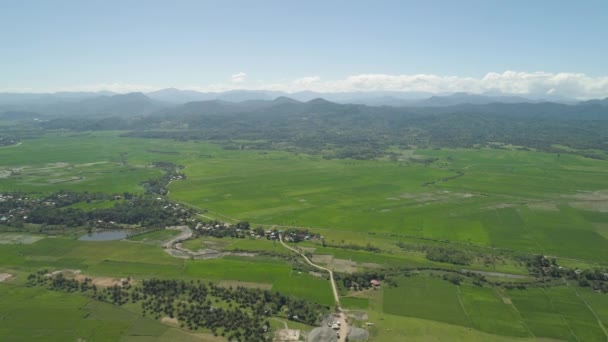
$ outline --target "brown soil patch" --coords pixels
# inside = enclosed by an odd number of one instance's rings
[[[313,271],[310,271],[309,274],[315,277],[323,278],[325,276],[322,273]]]
[[[568,204],[574,208],[586,210],[604,212],[608,212],[608,190],[600,190],[602,191],[586,192],[582,192],[582,191],[572,195],[562,195],[562,197],[567,198],[573,200]]]
[[[587,210],[589,211],[608,212],[608,201],[577,201],[575,202],[569,202],[568,204],[572,207],[578,209]]]
[[[298,247],[304,252],[311,253],[311,254],[315,252],[316,248],[312,247]]]
[[[7,280],[12,277],[13,277],[13,275],[8,273],[0,273],[0,283],[1,283]]]
[[[239,281],[221,280],[218,285],[225,288],[231,287],[235,288],[240,286],[241,287],[259,289],[268,290],[272,289],[273,284],[267,283],[245,282]]]
[[[528,208],[533,210],[548,211],[560,211],[555,203],[547,202],[543,202],[541,203],[533,203],[527,204]]]
[[[177,319],[175,318],[171,318],[167,316],[166,316],[161,319],[161,323],[173,326],[179,326],[179,323]]]
[[[347,317],[352,318],[359,321],[364,320],[368,320],[369,318],[366,311],[350,311],[348,312],[347,313]]]
[[[516,206],[514,205],[516,204],[508,203],[501,203],[493,205],[485,207],[481,208],[483,209],[489,209],[491,210],[508,208]]]
[[[111,287],[117,285],[122,287],[123,281],[128,280],[125,278],[99,277],[94,277],[88,276],[81,274],[79,270],[75,270],[78,272],[73,272],[75,275],[75,279],[82,282],[86,278],[90,278],[92,284],[101,287]],[[63,270],[61,271],[56,271],[50,274],[53,275],[57,274],[57,272],[61,272],[66,273],[66,271],[70,272],[74,270]],[[133,284],[133,280],[131,280],[130,283]]]
[[[331,261],[331,266],[335,271],[347,273],[353,273],[357,271],[357,263],[350,260],[342,259],[333,259],[332,263]]]
[[[312,261],[313,263],[317,263],[330,264],[332,261],[334,257],[331,255],[324,255],[316,254],[312,256]]]
[[[512,305],[512,302],[510,298],[506,297],[502,297],[502,299],[503,303],[508,305]]]
[[[275,337],[275,341],[299,341],[300,335],[300,330],[290,329],[280,329],[276,331]]]

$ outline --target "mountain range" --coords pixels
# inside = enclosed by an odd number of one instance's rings
[[[311,103],[318,102],[342,104],[415,108],[429,107],[438,110],[443,107],[452,109],[467,106],[480,106],[492,104],[546,104],[545,107],[560,108],[571,106],[608,106],[608,98],[585,101],[564,100],[558,101],[549,101],[545,99],[534,99],[518,96],[481,95],[477,94],[457,93],[446,95],[433,95],[418,93],[378,92],[342,93],[325,93],[303,92],[288,94],[284,92],[239,90],[214,93],[206,93],[188,90],[180,90],[171,88],[147,93],[132,93],[124,94],[77,92],[50,93],[46,94],[0,93],[0,113],[10,113],[10,117],[19,117],[20,112],[24,116],[31,117],[37,114],[41,116],[96,116],[100,117],[123,116],[127,117],[142,116],[154,113],[168,113],[176,111],[187,113],[214,112],[218,113],[235,112],[245,112],[272,107],[278,104]]]

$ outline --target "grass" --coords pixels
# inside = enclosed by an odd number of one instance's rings
[[[115,131],[77,134],[57,133],[26,140],[19,146],[0,150],[0,171],[19,170],[0,180],[0,191],[28,191],[40,193],[63,190],[115,193],[144,191],[140,183],[162,173],[149,165],[160,160],[185,165],[186,180],[171,182],[169,198],[210,210],[205,215],[230,221],[245,220],[268,227],[275,225],[306,227],[324,236],[329,246],[303,242],[302,246],[314,248],[316,253],[354,261],[360,270],[366,263],[387,266],[462,268],[526,275],[526,267],[490,248],[556,256],[565,266],[586,268],[596,263],[608,265],[608,216],[583,198],[591,192],[608,188],[608,162],[573,155],[497,149],[421,150],[408,152],[415,156],[439,158],[437,162],[428,165],[399,161],[324,160],[315,156],[289,154],[285,152],[228,151],[210,143],[120,138]],[[86,242],[61,237],[38,240],[0,233],[0,268],[18,276],[0,287],[0,321],[0,338],[64,340],[189,340],[197,336],[138,317],[134,311],[88,302],[86,298],[18,287],[26,273],[41,269],[78,269],[91,276],[150,278],[154,277],[246,282],[252,286],[272,284],[273,290],[333,307],[333,300],[328,280],[293,271],[289,263],[269,256],[231,257],[208,260],[192,260],[172,258],[157,245],[176,232],[162,230],[135,236],[130,241]],[[369,298],[342,297],[342,305],[349,309],[366,310],[375,326],[369,329],[373,341],[419,340],[494,341],[535,337],[568,340],[606,340],[601,324],[608,327],[608,304],[604,296],[573,286],[504,291],[465,284],[457,286],[438,278],[424,275],[398,279],[399,286],[372,292]],[[478,259],[466,267],[429,261],[421,250],[398,248],[397,242],[413,245],[452,245],[481,253],[498,255],[503,259],[491,266]],[[288,253],[285,248],[268,240],[202,238],[185,242],[185,247],[195,250],[201,248]],[[111,206],[115,201],[96,201],[72,205],[86,210]],[[348,245],[369,245],[382,249],[380,253],[341,248]],[[29,313],[39,317],[33,325]]]
[[[439,279],[426,276],[417,276],[413,277],[400,279],[397,287],[384,288],[384,302],[383,304],[384,312],[395,315],[421,318],[470,327],[472,324],[461,303],[458,294],[458,287],[446,281]]]
[[[479,330],[496,334],[509,336],[528,337],[532,337],[526,326],[521,322],[521,318],[515,307],[506,301],[497,294],[497,290],[492,288],[482,288],[470,285],[464,285],[460,287],[460,297],[464,307],[475,328]]]
[[[160,244],[166,241],[179,234],[180,231],[164,229],[159,230],[155,230],[150,232],[136,235],[129,238],[130,241],[142,242],[156,244]]]
[[[0,313],[3,323],[0,329],[0,338],[13,341],[74,341],[80,339],[91,341],[102,341],[119,340],[124,337],[141,333],[140,329],[133,330],[133,327],[145,325],[145,333],[148,337],[155,338],[162,336],[169,328],[155,321],[141,319],[138,315],[107,303],[92,302],[87,298],[77,294],[70,294],[49,291],[39,288],[30,288],[5,284],[0,284]]]
[[[346,309],[353,310],[358,310],[356,309],[364,310],[368,309],[369,305],[369,299],[367,298],[351,297],[341,297],[340,300],[341,306]]]
[[[0,179],[0,192],[12,190],[46,192],[60,190],[119,192],[142,192],[142,181],[160,175],[160,170],[148,167],[152,161],[162,160],[184,165],[188,179],[170,184],[170,197],[198,207],[211,209],[211,215],[247,220],[255,223],[327,228],[349,232],[366,232],[389,233],[539,253],[593,262],[608,263],[608,253],[605,226],[608,222],[608,215],[595,215],[599,212],[572,208],[570,195],[608,188],[608,162],[565,154],[559,155],[529,151],[487,149],[469,150],[416,150],[413,155],[438,158],[438,162],[427,166],[405,161],[376,161],[324,160],[315,156],[297,155],[275,151],[261,154],[256,151],[226,151],[214,144],[153,139],[118,138],[116,131],[78,134],[56,133],[25,141],[18,147],[0,150],[0,158],[5,169],[21,168],[21,174]],[[447,181],[437,181],[459,173],[464,175]],[[54,182],[82,176],[84,178],[66,182]],[[157,151],[172,151],[177,153],[167,154]],[[102,206],[110,203],[93,203]]]
[[[589,308],[576,294],[572,288],[565,287],[545,289],[540,288],[523,291],[509,291],[508,295],[512,298],[513,303],[518,309],[525,323],[534,335],[572,341],[578,340],[583,341],[602,340],[607,339]],[[594,297],[601,300],[602,295],[596,293]]]

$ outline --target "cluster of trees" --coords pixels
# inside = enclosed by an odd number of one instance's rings
[[[582,270],[574,269],[560,266],[555,258],[548,258],[545,256],[537,255],[535,256],[527,257],[525,260],[530,273],[535,275],[540,278],[563,278],[577,281],[580,286],[589,287],[596,291],[604,293],[608,293],[608,268],[598,268]]]
[[[320,234],[311,232],[306,229],[296,228],[289,228],[283,232],[283,237],[288,241],[296,243],[307,240],[311,240],[320,239]]]
[[[388,276],[390,272],[386,270],[376,270],[374,271],[368,271],[356,273],[347,274],[343,273],[338,273],[334,274],[335,279],[341,282],[344,288],[352,289],[357,291],[372,288],[371,281],[374,280],[386,281],[390,285],[396,285]]]
[[[449,247],[432,246],[426,249],[426,257],[428,260],[440,262],[449,263],[457,265],[469,265],[473,259],[472,256],[463,250]]]
[[[203,236],[209,236],[219,238],[229,237],[234,238],[245,238],[250,235],[250,224],[246,221],[241,221],[234,225],[227,224],[217,220],[201,221],[196,220],[191,222],[193,229],[194,237]]]
[[[9,136],[0,135],[0,147],[5,146],[9,146],[18,144],[20,141],[19,139],[15,137]]]
[[[90,295],[95,299],[119,305],[130,303],[141,303],[142,314],[157,319],[164,316],[178,319],[182,327],[194,330],[201,328],[210,329],[214,334],[225,336],[231,341],[271,341],[270,326],[267,318],[274,315],[286,315],[288,319],[315,326],[329,308],[315,304],[285,296],[277,292],[240,287],[232,288],[219,287],[212,283],[204,283],[199,280],[187,282],[183,280],[151,279],[143,280],[140,285],[132,286],[128,279],[117,285],[99,289],[87,277],[83,280],[68,279],[61,273],[51,276],[44,271],[28,275],[28,286],[46,286],[53,290],[71,292],[79,291]]]
[[[114,225],[124,224],[129,225],[138,225],[152,227],[160,227],[177,225],[185,223],[189,217],[193,214],[190,209],[173,204],[169,206],[166,201],[147,196],[136,196],[129,200],[118,202],[111,208],[98,208],[87,211],[77,208],[67,208],[63,209],[44,207],[38,207],[31,210],[26,221],[31,223],[53,225],[61,225],[69,227],[84,226],[106,226],[108,223]]]
[[[166,195],[168,191],[166,188],[171,181],[176,180],[186,179],[186,174],[179,172],[183,167],[174,164],[170,162],[162,161],[152,162],[152,166],[162,169],[165,173],[160,177],[148,180],[143,183],[144,188],[146,193],[164,195]]]
[[[33,197],[24,193],[17,193],[1,194],[0,213],[8,218],[6,224],[12,226],[19,227],[26,223],[72,227],[84,226],[89,227],[103,227],[124,225],[145,225],[151,227],[163,227],[188,223],[194,212],[187,207],[148,195],[136,195],[128,193],[120,194],[84,193],[60,191],[41,197]],[[96,208],[89,210],[69,207],[74,203],[89,202],[93,200],[112,200],[116,202],[112,208]]]

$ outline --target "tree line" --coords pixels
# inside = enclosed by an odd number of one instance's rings
[[[158,319],[165,317],[176,318],[182,327],[194,331],[204,327],[216,335],[226,336],[230,341],[272,341],[268,318],[274,316],[285,316],[291,320],[315,326],[330,308],[313,303],[283,295],[273,291],[240,287],[223,287],[210,283],[205,283],[198,280],[146,279],[137,285],[132,285],[130,279],[125,279],[119,284],[110,287],[98,288],[90,278],[81,279],[69,278],[60,273],[54,275],[48,274],[46,269],[28,275],[27,286],[43,286],[55,291],[78,292],[88,295],[97,300],[108,302],[115,305],[140,304],[142,315]]]

